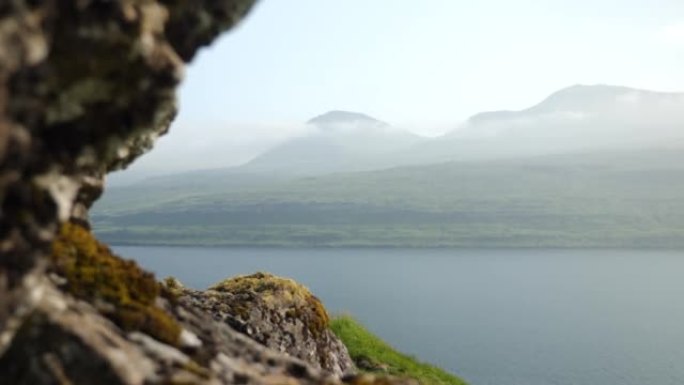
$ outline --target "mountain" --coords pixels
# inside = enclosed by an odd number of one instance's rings
[[[375,126],[382,127],[390,126],[388,124],[362,113],[337,110],[333,110],[321,115],[315,117],[309,120],[307,124],[313,125],[323,130],[334,130],[337,126],[346,125],[366,127],[371,127]]]
[[[369,170],[382,167],[384,156],[407,149],[421,141],[421,137],[403,130],[364,114],[345,111],[331,111],[311,119],[307,123],[310,127],[310,134],[289,140],[273,148],[239,168],[240,172],[251,173],[284,173],[292,175],[316,175],[332,172]]]
[[[450,133],[438,138],[423,138],[362,113],[336,110],[314,117],[302,124],[304,134],[271,145],[250,161],[243,165],[223,168],[219,166],[209,172],[192,172],[194,182],[209,187],[218,180],[231,184],[235,179],[248,184],[265,182],[270,178],[286,178],[317,175],[335,172],[369,171],[401,166],[456,161],[471,161],[505,159],[598,150],[635,149],[684,142],[684,94],[655,92],[625,87],[601,85],[576,85],[555,92],[534,106],[518,111],[490,111],[474,115]],[[220,151],[231,153],[236,151],[228,147]],[[137,178],[149,184],[149,176]],[[153,183],[159,182],[161,178],[154,178]]]
[[[535,140],[547,142],[562,141],[568,146],[597,145],[614,147],[634,144],[643,146],[647,142],[663,142],[672,138],[684,138],[684,93],[665,93],[641,90],[624,87],[598,85],[594,86],[586,86],[578,85],[561,90],[551,95],[537,105],[521,111],[504,111],[480,113],[470,118],[465,125],[451,133],[450,136],[460,138],[489,138],[500,139]]]
[[[543,114],[569,113],[586,114],[590,112],[599,113],[619,107],[621,101],[636,101],[642,97],[657,96],[658,93],[617,86],[595,85],[591,86],[581,85],[576,85],[558,91],[552,94],[535,106],[521,111],[499,111],[479,113],[470,118],[468,122],[472,125],[523,117],[537,116]]]
[[[99,203],[94,212],[104,214],[125,209],[131,212],[164,202],[172,202],[182,207],[211,195],[217,197],[242,191],[272,188],[305,177],[319,177],[335,173],[385,170],[398,167],[432,165],[457,161],[465,167],[479,167],[479,163],[492,161],[513,162],[542,156],[561,155],[581,161],[589,154],[631,153],[638,159],[647,159],[646,164],[654,170],[659,151],[676,154],[684,149],[684,94],[655,92],[615,86],[573,86],[554,93],[536,105],[520,111],[487,112],[475,115],[455,131],[439,138],[423,139],[365,114],[342,111],[334,111],[309,119],[309,134],[282,143],[243,166],[221,169],[197,171],[154,178],[125,187],[109,189]],[[331,177],[325,180],[333,186],[345,183],[347,179]],[[636,156],[641,150],[648,150],[650,157]],[[425,172],[437,172],[438,167],[421,169]],[[621,156],[621,162],[627,162],[629,157]],[[428,177],[439,179],[441,175],[435,174]],[[673,162],[679,159],[662,158]],[[387,200],[393,194],[389,190]]]
[[[196,195],[222,192],[249,187],[253,187],[304,176],[322,175],[327,173],[371,170],[390,167],[397,163],[390,155],[407,149],[425,139],[359,112],[331,111],[306,121],[309,128],[307,135],[288,140],[274,147],[242,166],[198,170],[152,176],[143,176],[128,183],[119,183],[108,187],[107,192],[99,202],[97,210],[106,210],[110,208],[125,207],[129,210],[136,210],[141,202],[137,197],[154,196],[156,201],[165,201],[171,197],[191,200]]]
[[[623,87],[602,85],[577,85],[557,91],[536,105],[520,111],[495,111],[476,114],[459,127],[442,137],[421,143],[406,152],[404,159],[407,164],[433,163],[443,161],[466,161],[500,159],[600,150],[631,149],[656,146],[684,140],[684,94],[656,92]]]
[[[109,207],[105,210],[96,210],[93,218],[96,232],[105,240],[114,243],[217,245],[326,246],[385,246],[540,247],[684,247],[684,150],[655,148],[641,150],[605,151],[498,161],[460,162],[404,167],[378,171],[336,174],[270,183],[258,186],[207,193],[198,192],[193,198],[168,196],[163,202],[142,195],[129,206]]]
[[[227,133],[223,141],[214,139],[211,144],[185,143],[177,148],[166,148],[163,141],[152,156],[166,154],[161,164],[172,169],[164,172],[172,175],[173,167],[192,172],[194,181],[209,188],[218,179],[230,184],[236,179],[249,184],[277,177],[282,178],[341,172],[376,170],[400,166],[455,161],[494,160],[598,150],[633,149],[684,141],[684,94],[658,92],[608,85],[575,85],[555,92],[529,108],[517,111],[492,111],[475,114],[451,132],[439,138],[422,138],[363,113],[335,110],[312,118],[290,129],[299,133],[293,138],[292,134],[257,142],[236,140],[237,131]],[[125,173],[109,177],[120,185],[140,181],[149,184],[153,172],[141,172],[149,158],[144,158]],[[191,162],[184,160],[181,167],[180,158],[200,159],[193,164],[204,164],[203,168],[214,168],[209,172],[195,172]],[[237,158],[252,160],[237,166]],[[225,164],[226,158],[234,161]],[[160,178],[153,178],[156,184]]]

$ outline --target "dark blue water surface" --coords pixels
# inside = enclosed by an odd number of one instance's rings
[[[399,349],[460,375],[473,385],[684,385],[684,254],[676,251],[610,250],[479,250],[419,249],[290,249],[114,247],[119,254],[135,259],[161,277],[172,275],[194,288],[204,288],[228,276],[263,271],[291,277],[305,284],[322,300],[330,311],[351,313],[371,330]]]

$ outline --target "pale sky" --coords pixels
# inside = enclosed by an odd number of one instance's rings
[[[201,52],[187,71],[180,93],[181,110],[169,136],[159,141],[158,148],[135,166],[141,169],[176,163],[187,167],[220,167],[243,162],[269,146],[301,130],[301,123],[328,110],[341,109],[366,113],[397,126],[427,135],[436,135],[453,128],[473,114],[487,110],[520,109],[534,105],[553,92],[573,84],[611,84],[661,91],[684,91],[684,0],[473,0],[262,0],[243,24]],[[212,163],[191,165],[183,155],[203,151]],[[220,151],[228,155],[225,161],[216,157]]]
[[[666,91],[684,91],[684,0],[487,0],[470,1],[442,0],[262,0],[240,27],[203,51],[187,71],[187,79],[181,90],[182,112],[177,124],[206,120],[214,122],[300,122],[331,109],[359,111],[410,129],[429,132],[453,126],[471,115],[485,110],[525,108],[560,88],[576,84],[611,84]]]

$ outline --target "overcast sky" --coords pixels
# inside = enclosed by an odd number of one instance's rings
[[[329,110],[340,109],[362,112],[418,133],[435,135],[455,127],[472,114],[488,110],[527,108],[558,89],[575,84],[610,84],[664,91],[684,91],[684,0],[484,0],[472,1],[436,0],[262,0],[240,27],[203,50],[187,71],[180,93],[181,111],[168,138],[163,138],[156,151],[141,161],[142,166],[177,158],[179,149],[187,152],[223,142],[231,156],[225,163],[238,163],[298,130],[300,123]]]

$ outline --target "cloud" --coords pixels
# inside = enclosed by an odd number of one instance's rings
[[[684,22],[673,24],[660,28],[658,35],[658,39],[663,42],[673,45],[679,45],[684,46]]]

